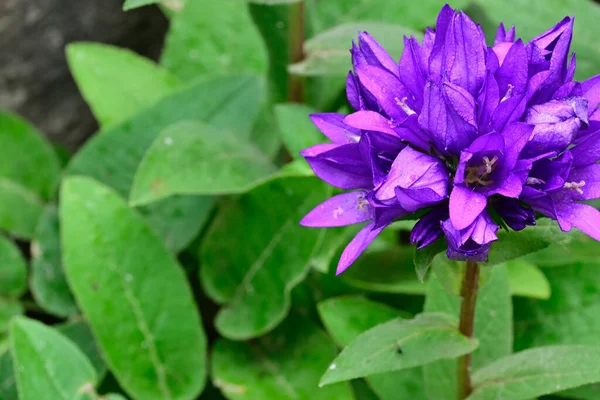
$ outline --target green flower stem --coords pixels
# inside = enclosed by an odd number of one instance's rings
[[[289,9],[289,63],[292,64],[302,61],[304,57],[304,51],[303,47],[305,35],[304,6],[304,1],[290,4]],[[304,98],[304,81],[302,77],[296,76],[288,74],[288,101],[293,102],[302,103]]]
[[[459,326],[459,331],[464,335],[468,337],[473,337],[476,302],[478,290],[479,272],[479,266],[476,262],[468,260],[466,263],[466,268],[462,283],[461,292],[462,299]],[[471,354],[466,354],[458,359],[458,400],[462,400],[468,397],[472,390],[471,381]]]

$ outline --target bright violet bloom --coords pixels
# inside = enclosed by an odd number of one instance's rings
[[[421,217],[410,234],[411,241],[420,249],[444,236],[448,246],[447,254],[450,259],[484,261],[501,225],[517,231],[535,223],[536,212],[556,220],[565,232],[575,227],[600,241],[600,212],[582,202],[600,197],[600,113],[597,108],[600,101],[600,75],[582,82],[574,81],[575,55],[570,53],[574,19],[568,17],[546,32],[526,43],[516,37],[515,28],[499,27],[493,47],[487,47],[483,30],[466,15],[445,5],[439,14],[435,29],[427,29],[421,42],[413,37],[404,39],[405,49],[398,63],[366,32],[359,32],[358,43],[352,43],[353,72],[348,73],[346,88],[348,100],[355,112],[349,115],[330,113],[311,115],[313,122],[333,142],[312,147],[302,152],[315,174],[329,184],[350,191],[333,197],[317,207],[302,220],[303,225],[315,227],[342,226],[357,223],[367,223],[342,253],[337,272],[343,272],[382,230],[397,219]]]

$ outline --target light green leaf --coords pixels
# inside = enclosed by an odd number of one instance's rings
[[[513,342],[512,305],[507,274],[504,266],[496,266],[491,269],[491,275],[488,281],[479,291],[475,316],[475,326],[474,335],[479,341],[479,347],[473,354],[473,367],[475,371],[493,361],[503,357],[511,353]],[[455,398],[457,385],[456,378],[456,361],[443,360],[424,366],[426,389],[429,398]],[[449,293],[444,286],[437,271],[447,268],[447,264],[434,268],[435,273],[430,276],[428,291],[425,306],[425,312],[442,312],[458,317],[460,313],[460,297]]]
[[[18,116],[6,112],[0,111],[0,159],[0,181],[9,181],[33,193],[27,197],[32,197],[36,195],[43,199],[48,199],[54,195],[55,187],[59,177],[60,168],[58,159],[51,146],[37,129]],[[4,183],[1,183],[0,193],[4,191]],[[5,208],[7,204],[0,203],[0,209]]]
[[[366,21],[354,22],[337,26],[306,41],[304,46],[306,55],[304,60],[289,67],[291,73],[302,76],[340,76],[345,77],[352,66],[349,50],[352,44],[352,40],[356,39],[358,31],[368,31],[388,52],[395,59],[399,59],[404,48],[403,35],[414,36],[420,38],[422,34],[413,29],[407,28],[401,26],[379,22]]]
[[[129,50],[103,44],[82,42],[69,44],[66,49],[67,60],[72,73],[79,88],[100,124],[106,126],[120,122],[131,117],[143,109],[169,94],[181,85],[179,80],[166,70],[156,65],[150,60],[140,56]]]
[[[0,177],[0,229],[6,231],[10,234],[19,238],[26,239],[32,238],[38,220],[43,210],[43,204],[41,198],[29,190],[13,181]]]
[[[475,372],[472,377],[474,390],[467,400],[525,400],[552,393],[562,390],[600,381],[600,367],[598,363],[600,356],[600,346],[568,345],[564,346],[552,346],[529,349],[501,359]]]
[[[13,242],[0,235],[0,297],[17,298],[23,294],[27,287],[27,265],[25,260],[19,249]]]
[[[556,222],[546,218],[538,220],[537,225],[519,232],[509,231],[511,232],[504,231],[498,232],[498,236],[499,240],[492,245],[489,254],[487,265],[495,265],[533,253],[544,249],[552,245],[560,245],[564,243],[568,243],[572,238],[572,234],[567,234],[561,231]]]
[[[79,348],[86,356],[96,371],[100,381],[106,373],[107,369],[101,355],[89,326],[83,321],[74,321],[55,326],[56,330],[76,344]]]
[[[160,1],[161,0],[125,0],[123,7],[123,11],[128,11],[132,9],[156,3]]]
[[[10,322],[13,317],[21,315],[25,312],[21,303],[15,300],[0,300],[0,337],[8,331]]]
[[[55,206],[47,206],[39,221],[31,247],[32,262],[31,267],[30,289],[37,304],[43,309],[52,314],[62,317],[66,317],[77,312],[77,306],[67,283],[62,264],[58,214]]]
[[[383,304],[372,301],[360,296],[347,296],[343,297],[332,298],[318,304],[318,310],[325,327],[340,347],[346,346],[361,334],[377,325],[398,317],[399,311]],[[422,369],[417,367],[400,371],[389,372],[370,376],[366,378],[367,382],[381,400],[391,400],[409,398],[415,400],[425,400]]]
[[[266,100],[263,104],[262,108],[256,119],[250,135],[250,140],[257,147],[270,159],[276,159],[280,152],[281,148],[281,137],[274,114],[272,106]]]
[[[427,364],[440,359],[453,358],[469,353],[476,349],[478,344],[478,340],[466,338],[459,333],[454,318],[442,313],[428,313],[418,315],[412,320],[395,319],[377,326],[358,336],[354,341],[344,348],[340,354],[331,364],[321,379],[323,385],[381,373],[409,368]]]
[[[276,173],[276,168],[267,157],[251,143],[231,132],[194,121],[182,121],[166,128],[156,139],[141,162],[133,184],[130,200],[135,205],[145,204],[174,195],[219,195],[245,192]]]
[[[90,399],[95,392],[97,377],[93,367],[76,345],[53,329],[45,326],[39,322],[24,318],[14,319],[11,325],[11,348],[17,381],[17,386],[20,400],[37,400],[41,399],[68,400]]]
[[[264,45],[257,30],[250,17],[247,5],[242,0],[229,0],[217,2],[197,1],[187,1],[182,12],[178,13],[172,18],[170,27],[161,59],[162,64],[180,78],[187,81],[227,74],[245,72],[253,73],[261,75],[266,72],[267,57]]]
[[[597,317],[600,313],[600,264],[576,264],[555,268],[545,269],[544,271],[549,281],[552,295],[548,300],[520,299],[515,304],[515,323],[516,349],[520,349],[555,344],[579,344],[600,345],[600,321]]]
[[[408,246],[395,246],[391,247],[387,247],[381,250],[368,251],[359,258],[341,277],[345,282],[353,286],[366,290],[385,293],[424,294],[427,288],[426,284],[418,280],[413,264],[413,248]]]
[[[4,400],[19,400],[17,390],[12,357],[9,350],[5,350],[0,356],[0,398]]]
[[[561,241],[538,252],[528,255],[523,259],[533,264],[546,267],[557,266],[563,266],[574,263],[581,262],[593,263],[600,259],[600,242],[579,231],[573,230],[571,232],[563,234],[568,236],[570,240],[566,241]]]
[[[322,237],[324,230],[307,228],[299,225],[300,219],[328,195],[329,190],[315,178],[287,178],[272,181],[253,190],[236,201],[226,205],[220,210],[204,240],[201,253],[202,262],[201,282],[207,294],[215,301],[226,306],[216,315],[216,329],[224,336],[236,340],[259,336],[273,329],[287,314],[290,304],[289,292],[303,280],[310,267],[309,262]],[[248,234],[239,235],[240,229]]]
[[[291,104],[280,104],[275,106],[275,112],[284,144],[292,157],[295,159],[304,159],[299,153],[303,150],[317,144],[326,142],[327,140],[314,125],[308,115],[315,113],[315,110],[305,105],[289,103]]]
[[[65,269],[70,286],[96,338],[108,365],[120,384],[133,398],[146,400],[163,399],[194,399],[205,384],[205,357],[206,341],[191,291],[182,269],[151,229],[114,191],[88,178],[72,177],[65,180],[62,186],[60,215]],[[185,346],[181,346],[180,338],[185,338]]]
[[[359,230],[356,226],[345,226],[347,227],[332,228],[328,228],[324,231],[323,238],[318,248],[315,249],[310,262],[313,268],[323,274],[327,274],[334,257],[339,256],[339,252],[351,239],[357,232]],[[304,162],[299,160],[296,162]]]
[[[514,260],[506,263],[508,273],[510,289],[513,296],[519,296],[535,298],[547,300],[551,295],[550,283],[542,271],[535,265],[523,260]]]
[[[484,12],[485,18],[480,18],[485,32],[488,32],[488,39],[492,39],[498,25],[502,20],[505,26],[517,25],[517,35],[527,41],[551,28],[567,15],[575,17],[572,47],[572,51],[577,51],[577,67],[576,76],[579,80],[588,78],[597,74],[600,61],[600,49],[597,44],[597,38],[600,32],[597,22],[600,18],[600,6],[589,0],[551,0],[541,3],[516,0],[477,0],[473,3]]]
[[[339,384],[319,389],[318,382],[320,375],[336,352],[335,346],[329,337],[309,320],[292,314],[283,324],[270,334],[251,342],[234,342],[219,338],[212,352],[212,373],[214,385],[220,389],[224,396],[231,400],[289,400],[328,400],[332,399],[349,400],[353,399],[349,385]]]

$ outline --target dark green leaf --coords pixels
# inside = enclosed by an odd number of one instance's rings
[[[23,318],[14,319],[11,325],[11,348],[17,381],[17,386],[20,400],[37,400],[42,399],[65,400],[79,400],[90,399],[95,392],[97,377],[93,367],[76,345],[53,329],[45,326],[34,320]]]
[[[89,326],[83,321],[78,321],[74,322],[70,322],[56,326],[57,331],[72,341],[87,357],[96,371],[100,381],[104,376],[107,370],[106,366],[103,360],[92,333]]]
[[[600,366],[598,362],[600,355],[600,346],[570,345],[566,346],[552,346],[529,349],[501,359],[475,372],[472,377],[474,391],[466,400],[525,400],[552,393],[562,390],[600,381]]]
[[[3,336],[9,329],[9,324],[12,318],[19,315],[23,315],[24,311],[22,304],[15,300],[0,300],[0,343],[5,339]],[[2,346],[5,344],[2,342]]]
[[[65,270],[69,283],[111,370],[121,385],[135,398],[147,400],[170,398],[177,399],[191,399],[198,395],[205,383],[205,355],[206,341],[191,291],[182,269],[150,228],[115,192],[88,178],[71,177],[62,185],[60,214]],[[185,338],[185,346],[181,346],[180,338]]]
[[[27,287],[27,265],[25,260],[19,249],[13,242],[0,235],[0,297],[17,298],[21,296]]]
[[[5,178],[0,178],[0,229],[6,231],[10,234],[19,238],[26,239],[32,238],[39,218],[43,210],[43,203],[40,197],[23,186]]]
[[[242,1],[227,0],[218,2],[196,1],[187,1],[182,12],[177,13],[171,20],[171,24],[161,59],[163,65],[182,79],[188,81],[204,78],[243,72],[255,73],[261,75],[266,72],[266,51],[259,34],[250,17],[246,4]]]
[[[77,308],[75,301],[67,283],[62,264],[58,213],[54,206],[47,206],[39,221],[31,248],[32,261],[31,268],[30,289],[38,305],[48,312],[61,317],[65,317],[77,313]]]
[[[455,319],[448,315],[440,313],[427,313],[418,315],[412,320],[395,319],[385,323],[378,325],[362,334],[349,344],[331,364],[321,380],[321,384],[333,383],[390,371],[405,369],[427,364],[440,359],[453,358],[469,353],[476,349],[478,344],[478,340],[465,337],[458,332]],[[397,350],[400,346],[402,353]]]
[[[246,339],[266,333],[283,320],[289,309],[289,293],[306,275],[309,269],[309,262],[322,237],[324,230],[307,228],[299,225],[300,219],[321,201],[327,197],[328,191],[323,184],[314,178],[287,178],[272,181],[253,190],[236,201],[224,206],[215,219],[203,243],[201,255],[202,259],[201,281],[208,295],[217,302],[227,306],[218,313],[215,324],[221,334],[232,339]],[[240,235],[240,230],[246,233]]]
[[[181,85],[179,80],[166,70],[156,65],[150,60],[140,56],[131,51],[112,46],[95,43],[72,43],[67,46],[66,53],[69,66],[79,88],[102,127],[120,122],[131,117],[143,109],[169,94]]]
[[[19,400],[17,390],[14,370],[12,358],[10,351],[6,350],[0,356],[0,398],[4,400]]]
[[[166,128],[157,138],[147,152],[137,171],[129,200],[136,205],[145,204],[174,195],[219,195],[245,192],[274,175],[277,169],[266,156],[251,143],[231,132],[221,129],[217,129],[203,123],[191,121],[182,121]]]
[[[437,255],[445,250],[447,246],[446,242],[442,239],[435,240],[435,242],[420,250],[415,248],[414,253],[413,259],[418,279],[423,282],[428,271],[434,259]]]

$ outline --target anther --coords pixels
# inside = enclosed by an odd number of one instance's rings
[[[581,187],[585,186],[585,180],[584,182],[583,180],[578,183],[576,182],[567,182],[564,184],[564,188],[574,190],[581,195],[583,194],[583,190],[581,190]]]
[[[409,116],[415,114],[415,111],[410,108],[406,103],[407,97],[403,97],[401,100],[397,97],[395,97],[395,100],[398,106],[400,106],[405,113]]]
[[[545,184],[545,181],[541,179],[533,177],[528,177],[526,183],[529,185]]]
[[[485,170],[485,174],[489,175],[490,174],[493,172],[494,168],[493,168],[497,161],[498,161],[498,157],[496,156],[494,156],[491,160],[486,156],[484,156],[483,159]]]
[[[502,102],[512,97],[512,92],[514,88],[515,87],[511,84],[508,84],[508,88],[506,93],[505,95],[500,102]]]

